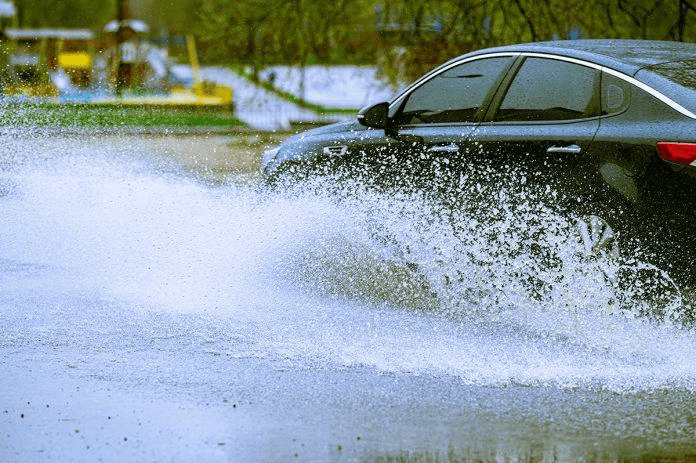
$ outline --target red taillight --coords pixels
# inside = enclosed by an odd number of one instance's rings
[[[691,165],[696,166],[696,144],[686,143],[659,142],[657,145],[659,155],[665,160],[687,166]]]

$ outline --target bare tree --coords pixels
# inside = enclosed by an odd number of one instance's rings
[[[696,10],[691,4],[688,0],[679,0],[678,17],[676,24],[672,27],[672,33],[676,32],[676,36],[678,41],[685,41],[686,18],[689,12],[696,12]]]

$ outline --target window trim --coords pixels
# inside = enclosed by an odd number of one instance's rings
[[[410,93],[427,81],[445,71],[470,61],[496,57],[532,57],[552,59],[568,62],[593,68],[619,78],[651,95],[681,114],[692,119],[696,119],[696,115],[681,105],[657,90],[631,76],[599,64],[571,57],[549,53],[531,52],[508,52],[503,51],[499,52],[487,53],[466,57],[452,62],[439,68],[437,68],[421,77],[392,100],[389,107],[390,118],[398,111],[404,100]],[[518,60],[511,60],[511,67],[514,67]],[[552,121],[555,123],[560,123],[564,121]],[[584,119],[570,120],[571,122]],[[501,125],[507,122],[500,122]]]
[[[540,53],[526,53],[519,53],[524,56],[531,56],[557,59],[583,65],[594,68],[607,73],[623,80],[637,87],[653,96],[669,106],[673,109],[690,118],[696,119],[696,115],[670,98],[655,89],[640,81],[630,76],[610,68],[598,64],[569,57],[557,55]]]

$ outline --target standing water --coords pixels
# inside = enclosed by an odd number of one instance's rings
[[[262,189],[248,172],[221,176],[211,164],[216,152],[206,141],[173,137],[61,135],[12,131],[0,135],[0,461],[533,461],[696,460],[696,331],[684,317],[677,293],[649,308],[642,292],[616,284],[616,275],[628,271],[625,264],[583,256],[571,221],[499,187],[482,210],[442,208],[426,194],[390,194],[348,183],[342,189],[318,183],[283,191]],[[211,151],[193,153],[200,143]]]

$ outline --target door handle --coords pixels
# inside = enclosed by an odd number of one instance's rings
[[[427,151],[434,153],[457,153],[460,149],[459,145],[453,143],[445,145],[435,145],[430,147]]]
[[[547,149],[547,153],[560,154],[579,154],[581,151],[580,145],[572,144],[567,146],[552,146]]]

